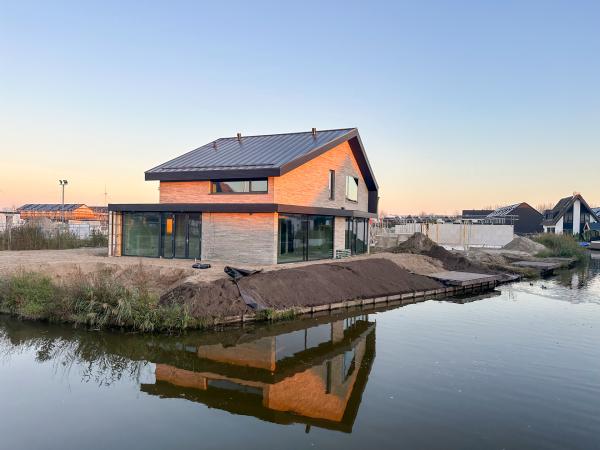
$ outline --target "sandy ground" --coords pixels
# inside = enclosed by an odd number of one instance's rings
[[[58,279],[64,278],[78,271],[85,273],[91,273],[103,268],[113,269],[118,272],[133,268],[141,268],[151,276],[165,279],[163,283],[158,283],[164,288],[170,287],[177,277],[179,281],[196,282],[208,282],[228,278],[223,269],[227,265],[240,267],[238,264],[213,261],[201,261],[211,264],[211,268],[200,270],[191,268],[193,261],[189,260],[147,258],[127,257],[108,257],[105,249],[81,248],[83,249],[57,250],[0,251],[0,275],[22,270],[41,272]],[[443,270],[441,262],[427,256],[412,254],[380,253],[376,255],[364,255],[343,259],[349,261],[368,259],[375,257],[388,259],[410,272],[425,275]],[[265,272],[339,261],[340,260],[322,260],[285,264],[256,266],[244,264],[240,266],[249,269],[261,269]]]

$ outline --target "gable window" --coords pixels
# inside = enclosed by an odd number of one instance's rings
[[[266,178],[265,179],[247,180],[219,180],[211,181],[211,193],[216,194],[227,194],[250,193],[268,193],[268,182]]]
[[[346,199],[354,202],[358,202],[358,185],[359,181],[357,177],[347,176],[346,179]]]
[[[335,197],[335,170],[329,170],[329,178],[328,183],[329,195],[329,199],[334,201]]]

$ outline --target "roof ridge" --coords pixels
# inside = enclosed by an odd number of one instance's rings
[[[308,134],[312,134],[312,131],[304,131],[281,133],[262,134],[254,135],[241,135],[242,139],[246,138],[255,137],[259,137],[282,136],[289,135]],[[349,132],[358,128],[352,127],[350,128],[326,129],[321,130],[317,129],[317,136],[320,132],[343,131],[347,131]],[[210,144],[216,141],[230,139],[236,139],[237,141],[237,136],[232,136],[230,137],[221,137],[209,143]]]

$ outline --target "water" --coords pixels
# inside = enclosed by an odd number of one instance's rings
[[[587,449],[600,448],[600,269],[597,262],[591,269],[564,273],[551,280],[520,283],[502,287],[500,293],[461,302],[430,301],[366,315],[362,312],[213,333],[191,333],[182,337],[141,336],[133,334],[93,332],[0,318],[0,449],[64,449],[315,448],[427,448]]]

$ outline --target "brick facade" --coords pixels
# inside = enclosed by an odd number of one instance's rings
[[[277,263],[276,251],[277,247],[277,215],[273,213],[202,213],[202,253],[201,258],[205,260],[218,260],[234,262],[260,264],[273,264]]]

